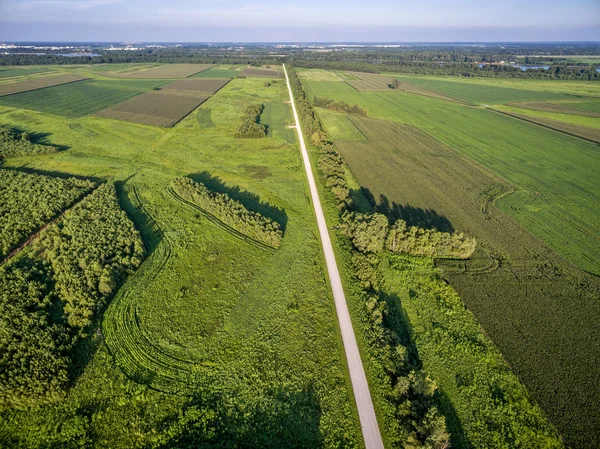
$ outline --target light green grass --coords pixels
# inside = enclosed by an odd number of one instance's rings
[[[316,109],[326,132],[331,139],[338,139],[359,140],[365,138],[348,118],[347,114],[328,110],[321,108],[316,108]]]
[[[571,114],[567,114],[548,112],[505,105],[500,105],[493,107],[496,109],[513,113],[529,115],[535,117],[546,118],[554,120],[597,128],[600,128],[600,118],[596,117],[589,117]]]
[[[226,66],[218,66],[202,71],[188,78],[234,78],[238,75],[239,71],[232,70]]]
[[[114,362],[101,347],[58,409],[41,407],[32,413],[12,412],[0,434],[4,438],[19,436],[31,443],[42,433],[52,435],[58,429],[44,424],[50,419],[59,425],[78,413],[80,403],[98,404],[89,409],[89,426],[95,447],[150,447],[155,430],[164,431],[165,419],[178,419],[178,408],[187,399],[151,392],[148,388],[200,397],[216,393],[249,423],[260,415],[260,424],[243,427],[249,438],[259,439],[270,423],[277,423],[286,417],[306,424],[307,446],[358,447],[363,446],[337,329],[334,306],[329,294],[311,205],[307,200],[306,180],[296,143],[289,143],[277,133],[264,139],[234,139],[234,134],[246,106],[259,102],[271,105],[271,117],[289,117],[286,88],[282,82],[265,88],[263,79],[236,79],[201,106],[210,109],[211,128],[201,128],[194,113],[169,130],[102,119],[94,116],[78,118],[81,129],[62,117],[33,113],[36,131],[53,133],[52,140],[70,147],[67,151],[43,159],[23,158],[6,161],[12,166],[117,180],[122,204],[141,231],[150,255],[139,271],[126,283],[108,309],[102,327],[108,349],[116,358],[116,364],[132,381],[127,381],[113,369]],[[256,249],[198,215],[197,211],[172,197],[166,189],[172,178],[183,175],[210,176],[213,183],[226,189],[239,188],[252,194],[239,194],[250,208],[269,208],[286,222],[283,244],[274,254]],[[16,123],[22,112],[0,107],[2,121]],[[279,396],[277,409],[263,407]],[[166,406],[155,413],[163,397]],[[263,441],[264,448],[275,444]]]

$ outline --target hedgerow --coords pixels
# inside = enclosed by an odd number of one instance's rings
[[[184,177],[175,179],[171,182],[171,187],[179,196],[195,204],[227,225],[247,236],[263,244],[276,248],[280,247],[283,234],[280,225],[256,212],[248,210],[243,204],[230,198],[227,194],[210,191],[203,183],[193,181],[189,178]]]
[[[267,127],[260,123],[260,117],[264,109],[264,104],[256,104],[248,107],[244,115],[241,119],[241,123],[235,135],[236,138],[261,138],[266,136]]]

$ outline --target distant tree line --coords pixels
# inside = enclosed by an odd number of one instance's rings
[[[258,212],[250,211],[241,203],[230,198],[227,194],[212,191],[203,184],[186,177],[173,179],[170,186],[177,195],[197,205],[205,211],[232,228],[245,235],[268,246],[278,248],[281,244],[283,233],[278,223],[265,217]]]
[[[11,170],[0,170],[0,260],[9,253],[11,249],[24,240],[35,230],[51,220],[80,197],[91,190],[94,186],[92,182],[73,178],[69,179],[63,179],[47,176],[29,174]]]
[[[355,114],[363,116],[367,116],[367,110],[363,108],[356,104],[350,105],[342,101],[336,101],[332,99],[326,98],[316,97],[316,95],[313,99],[313,104],[315,107],[319,107],[340,112]]]
[[[235,134],[235,138],[261,138],[266,137],[267,131],[267,127],[263,124],[260,123],[261,115],[264,109],[264,104],[255,104],[247,107],[245,114],[241,117],[241,122]]]
[[[62,220],[43,231],[38,239],[13,261],[0,269],[0,409],[7,407],[24,408],[43,400],[57,400],[63,395],[68,382],[73,349],[77,343],[86,337],[99,313],[127,276],[140,266],[144,256],[144,248],[139,234],[133,224],[119,206],[114,185],[105,183],[67,212]]]
[[[26,132],[21,132],[7,125],[0,125],[0,159],[13,157],[35,155],[54,153],[58,151],[57,147],[49,145],[41,145],[32,142],[30,135]]]

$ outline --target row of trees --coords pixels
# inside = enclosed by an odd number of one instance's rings
[[[283,233],[279,223],[265,217],[259,213],[249,210],[241,203],[232,199],[226,193],[213,192],[200,182],[196,182],[186,177],[173,179],[170,187],[182,198],[193,203],[225,224],[254,240],[277,249],[281,244]]]
[[[390,306],[390,300],[382,290],[381,274],[377,269],[379,258],[385,244],[389,226],[387,218],[380,214],[357,214],[349,211],[352,206],[347,185],[345,165],[333,143],[329,142],[307,99],[301,84],[294,70],[290,69],[288,73],[297,108],[305,131],[311,133],[311,142],[320,149],[319,167],[325,176],[327,185],[331,187],[343,220],[342,227],[347,226],[354,246],[352,253],[352,264],[355,275],[362,288],[366,308],[365,333],[370,350],[383,369],[388,381],[386,399],[395,416],[393,427],[388,432],[394,444],[402,447],[442,449],[449,446],[449,436],[444,419],[435,406],[436,385],[425,371],[420,368],[418,357],[399,333],[403,326],[398,323],[400,311]]]
[[[345,167],[342,159],[335,146],[328,138],[309,101],[303,88],[300,80],[295,71],[290,66],[288,73],[290,84],[295,100],[297,112],[303,128],[303,132],[311,136],[311,142],[319,149],[320,153],[318,164],[320,169],[325,176],[328,187],[330,187],[336,199],[338,209],[342,210],[350,206],[352,203],[350,192],[345,175]]]
[[[367,116],[367,110],[363,108],[356,104],[350,105],[342,101],[336,101],[332,99],[326,98],[317,97],[315,96],[313,100],[313,105],[316,107],[320,107],[339,112],[342,112],[360,115],[363,116]]]
[[[21,132],[7,125],[0,125],[0,159],[21,156],[26,156],[44,154],[54,153],[58,151],[58,148],[53,146],[33,143],[29,134],[25,132]]]
[[[264,104],[255,104],[248,107],[241,119],[241,123],[235,135],[236,138],[259,138],[266,137],[267,131],[267,127],[263,124],[260,123],[260,118],[264,108]]]
[[[93,188],[94,184],[89,181],[79,180],[74,178],[64,179],[41,175],[31,174],[10,170],[0,170],[0,259],[8,254],[10,250],[33,233],[37,229],[47,223]]]
[[[442,232],[432,229],[425,229],[415,226],[408,226],[405,220],[399,219],[389,226],[387,217],[382,214],[364,214],[353,212],[346,212],[342,215],[340,228],[343,234],[347,236],[358,251],[366,253],[381,253],[384,248],[396,253],[442,258],[468,259],[476,249],[476,239],[467,237],[462,233],[454,233]]]
[[[125,213],[121,211],[113,184],[104,184],[67,212],[61,222],[48,227],[32,245],[24,250],[17,259],[0,269],[0,407],[26,408],[41,399],[53,400],[61,397],[68,383],[74,345],[88,334],[96,317],[116,289],[143,262],[144,248],[139,234]]]

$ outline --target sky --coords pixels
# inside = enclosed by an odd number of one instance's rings
[[[600,41],[600,0],[369,0],[305,0],[301,2],[230,0],[0,0],[0,40],[11,41],[210,42],[488,42],[533,41]]]

